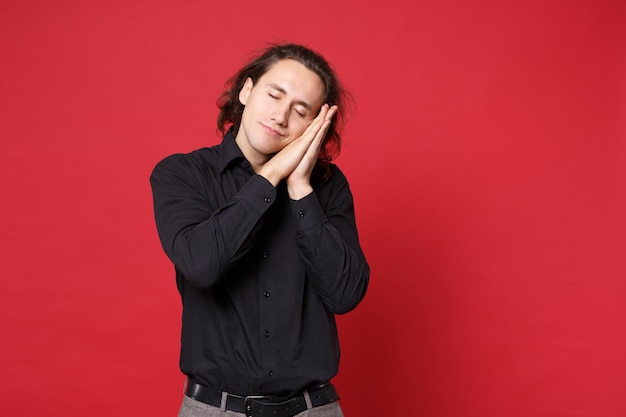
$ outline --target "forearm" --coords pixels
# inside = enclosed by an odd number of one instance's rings
[[[249,250],[254,239],[259,225],[262,220],[262,214],[249,205],[245,200],[237,199],[229,205],[220,209],[203,222],[182,229],[171,241],[171,248],[164,247],[168,256],[176,266],[194,286],[202,288],[211,286],[221,279],[229,269],[241,259]]]
[[[264,214],[274,201],[276,190],[265,179],[254,175],[235,195],[216,208],[216,202],[206,198],[201,191],[189,188],[186,182],[168,173],[156,172],[152,178],[152,183],[157,227],[164,251],[175,265],[192,284],[198,287],[207,287],[212,285],[223,277],[225,273],[249,250]]]
[[[289,178],[287,181],[287,188],[290,199],[295,200],[299,200],[309,195],[313,192],[313,187],[312,187],[308,178],[304,180],[296,181]]]
[[[291,201],[297,225],[297,241],[299,252],[304,263],[311,284],[331,312],[338,314],[346,313],[354,308],[364,297],[369,281],[369,268],[358,242],[358,238],[351,207],[345,207],[343,212],[335,212],[329,219],[320,206],[314,193],[299,201]]]

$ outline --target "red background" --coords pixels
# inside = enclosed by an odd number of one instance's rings
[[[172,267],[159,246],[153,221],[148,176],[155,163],[167,155],[217,143],[215,102],[225,80],[267,41],[290,40],[304,43],[327,56],[356,98],[357,109],[348,126],[343,153],[338,162],[351,180],[362,244],[372,268],[370,291],[357,310],[339,318],[343,352],[341,371],[336,379],[346,416],[626,416],[626,1],[387,1],[367,5],[356,1],[295,2],[113,1],[55,1],[4,1],[0,7],[1,248],[0,253],[2,346],[0,353],[0,407],[3,415],[175,416],[180,402],[183,378],[177,368],[180,308]]]

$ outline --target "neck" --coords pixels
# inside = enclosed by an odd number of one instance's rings
[[[235,137],[235,141],[237,145],[246,159],[251,165],[255,173],[258,173],[260,170],[271,157],[264,155],[260,155],[252,150],[249,146],[246,140],[243,140],[240,133]]]

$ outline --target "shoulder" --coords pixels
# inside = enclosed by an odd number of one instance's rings
[[[352,196],[347,178],[339,167],[334,164],[329,164],[325,167],[317,167],[313,181],[312,179],[314,189],[322,206],[326,209],[336,205],[340,202],[351,202]]]
[[[314,184],[314,187],[325,188],[332,188],[338,185],[347,183],[347,178],[338,166],[332,163],[329,163],[324,165],[318,165],[315,169],[312,180]]]
[[[334,164],[329,164],[330,174],[331,174],[330,179],[335,181],[346,182],[347,182],[347,178],[338,166]]]
[[[157,163],[154,168],[151,175],[151,180],[158,179],[164,177],[180,177],[184,178],[205,176],[209,172],[217,170],[218,165],[219,145],[209,148],[203,148],[187,153],[179,153],[170,155],[164,158]]]

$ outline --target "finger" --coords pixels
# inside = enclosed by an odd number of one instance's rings
[[[333,118],[338,110],[338,105],[333,105],[327,109],[326,113],[324,117],[324,123],[318,132],[318,135],[316,135],[316,139],[322,141],[324,138],[329,128]]]
[[[338,106],[336,105],[334,105],[328,109],[325,115],[325,120],[329,120],[330,121],[334,117],[338,110]]]
[[[326,119],[321,127],[318,131],[315,137],[311,146],[312,147],[316,147],[321,148],[321,145],[326,134],[331,123],[331,121]]]
[[[328,104],[324,104],[320,109],[319,113],[307,127],[300,137],[288,145],[284,150],[286,153],[288,148],[289,149],[295,148],[301,146],[306,146],[307,149],[312,146],[314,141],[323,139],[325,134],[328,129],[328,126],[324,127],[325,124],[330,124],[330,121],[337,110],[337,106],[330,107]],[[307,142],[307,146],[303,144]]]
[[[304,156],[303,160],[306,159],[313,161],[317,160],[323,141],[323,139],[330,124],[329,120],[324,122],[324,123],[311,142]]]
[[[336,105],[330,106],[327,104],[323,104],[317,116],[314,121],[314,123],[320,130],[326,121],[330,122],[334,116],[338,108]]]
[[[307,127],[301,136],[304,137],[310,134],[310,140],[314,139],[316,134],[322,126],[324,121],[326,120],[326,116],[329,110],[329,106],[325,103],[321,108],[318,114]]]
[[[316,118],[324,119],[326,116],[330,108],[330,106],[326,103],[321,106],[321,107]]]

